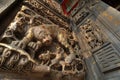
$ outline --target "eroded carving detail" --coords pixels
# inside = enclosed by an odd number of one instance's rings
[[[81,33],[84,34],[84,38],[86,39],[88,45],[93,49],[94,49],[101,46],[102,45],[106,42],[104,35],[102,34],[100,29],[98,28],[96,24],[94,24],[92,20],[88,19],[87,20],[81,27],[80,25]]]
[[[31,6],[31,8],[41,15],[44,16],[53,22],[53,23],[65,28],[69,28],[68,25],[68,23],[64,21],[53,13],[49,10],[44,7],[39,3],[35,0],[25,0],[25,2],[23,2]]]
[[[42,6],[38,5],[38,3],[31,3],[35,0],[31,0],[33,1],[28,0],[28,3],[33,5],[34,6],[39,6],[39,9],[44,9],[41,11],[44,11],[44,15],[46,14],[45,18],[38,14],[39,13],[34,12],[34,9],[32,9],[26,6],[22,6],[21,10],[18,12],[15,18],[11,24],[9,25],[2,38],[0,42],[0,68],[4,70],[7,70],[19,72],[24,72],[28,71],[33,72],[40,72],[44,70],[49,72],[49,71],[65,73],[66,74],[76,74],[84,72],[85,69],[82,56],[80,54],[80,48],[78,44],[77,40],[73,34],[73,32],[71,32],[67,29],[60,26],[54,24],[50,21],[48,20],[49,18],[54,19],[61,24],[61,22],[64,22],[56,16],[48,10]],[[48,19],[46,19],[46,16],[48,16]]]

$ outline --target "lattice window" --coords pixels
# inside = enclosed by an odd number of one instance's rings
[[[114,69],[114,70],[120,67],[120,57],[118,52],[111,43],[106,43],[108,44],[102,45],[104,46],[99,49],[93,52],[94,54],[94,56],[99,66],[101,71],[104,72],[106,72]]]

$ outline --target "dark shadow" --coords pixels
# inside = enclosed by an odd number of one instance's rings
[[[120,11],[120,0],[102,0],[102,1],[111,6],[115,8]]]
[[[2,13],[1,15],[0,13],[0,37],[6,29],[7,27],[11,22],[14,18],[17,13],[20,9],[20,4],[22,3],[16,0],[16,2],[14,3],[3,12]]]

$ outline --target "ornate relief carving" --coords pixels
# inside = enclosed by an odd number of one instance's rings
[[[54,0],[41,0],[42,3],[43,1],[45,5],[51,7],[51,8],[56,10],[58,12],[63,16],[65,17],[62,10],[61,5],[59,4]]]
[[[79,12],[75,15],[74,20],[77,26],[78,25],[82,22],[80,21],[83,21],[90,13],[85,9],[83,9],[83,10]]]
[[[49,10],[47,9],[35,0],[26,0],[25,3],[30,5],[31,7],[32,8],[39,14],[46,17],[47,18],[53,22],[53,23],[65,28],[70,28],[67,26],[69,26],[67,22],[64,21],[55,14]]]
[[[83,9],[86,5],[86,1],[80,1],[77,6],[76,8],[73,8],[75,9],[71,12],[71,16],[74,18],[75,15]]]
[[[92,20],[88,19],[87,20],[81,27],[80,25],[81,33],[84,34],[84,37],[87,42],[88,45],[93,49],[97,48],[98,47],[99,47],[105,43],[105,39],[104,36],[101,31],[97,26],[98,25],[94,24]]]
[[[39,14],[33,11],[35,10],[25,6],[22,6],[21,10],[18,12],[15,18],[12,22],[8,27],[3,36],[1,41],[0,42],[0,69],[5,68],[2,70],[6,70],[18,72],[24,72],[28,71],[33,72],[40,72],[43,70],[63,73],[71,74],[76,74],[84,72],[84,65],[82,56],[80,54],[80,48],[76,39],[72,32],[71,32],[65,28],[63,28],[54,24],[51,21],[47,20],[50,18],[54,19],[55,21],[59,22],[61,22],[57,24],[62,24],[62,19],[61,19],[56,16],[51,12],[42,6],[41,6],[37,3],[38,2],[34,3],[35,0],[28,0],[28,3],[38,8],[39,5],[39,9],[44,12],[45,18],[44,18],[40,15],[37,15]],[[47,15],[47,19],[45,19]]]

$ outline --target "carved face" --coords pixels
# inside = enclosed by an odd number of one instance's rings
[[[43,39],[42,40],[43,43],[47,45],[51,43],[52,39],[53,38],[49,35],[45,35]]]
[[[52,41],[51,32],[50,34],[49,30],[41,28],[36,28],[35,32],[33,33],[35,33],[35,37],[43,43],[47,45],[51,43]]]

